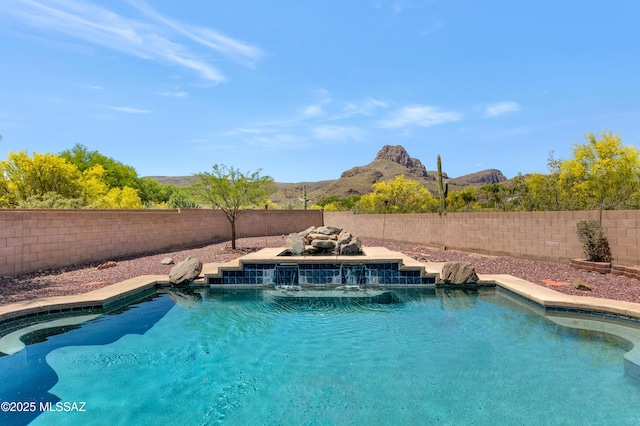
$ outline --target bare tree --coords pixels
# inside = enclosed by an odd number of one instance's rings
[[[236,221],[246,208],[260,204],[265,201],[274,188],[273,178],[266,176],[260,176],[260,171],[244,174],[235,168],[217,164],[212,167],[212,172],[195,173],[196,183],[190,187],[193,195],[200,201],[224,212],[231,226],[231,233],[232,249],[236,249]]]

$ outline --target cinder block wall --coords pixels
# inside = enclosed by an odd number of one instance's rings
[[[90,262],[99,262],[123,257],[193,246],[230,239],[230,226],[222,211],[202,209],[178,210],[0,210],[0,275],[14,275]],[[339,226],[361,237],[410,242],[433,247],[444,247],[496,255],[507,255],[526,258],[564,262],[584,256],[576,234],[576,222],[582,219],[598,219],[599,211],[499,213],[452,213],[442,216],[435,214],[373,215],[357,215],[347,212],[322,212],[318,210],[249,210],[239,218],[237,224],[237,237],[283,235],[323,224]],[[640,266],[640,211],[603,211],[603,224],[617,265]]]
[[[562,212],[475,213],[451,213],[441,216],[437,214],[360,215],[349,212],[324,212],[325,224],[341,227],[358,236],[371,238],[410,242],[433,247],[445,247],[494,255],[504,255],[541,260],[567,262],[571,259],[584,257],[576,232],[576,223],[583,219],[599,219],[599,211],[566,211]],[[603,211],[602,223],[612,250],[615,264],[634,266],[640,264],[640,230],[640,211]]]
[[[0,275],[14,275],[90,262],[103,261],[136,255],[192,246],[230,239],[230,225],[222,211],[206,209],[184,209],[180,210],[0,210]],[[322,212],[318,210],[249,210],[242,214],[236,224],[237,238],[245,237],[286,234],[322,224]]]

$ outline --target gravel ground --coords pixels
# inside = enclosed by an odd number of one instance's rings
[[[285,242],[282,236],[260,237],[237,239],[237,250],[231,250],[230,241],[220,242],[202,247],[124,259],[112,259],[116,264],[113,268],[97,269],[98,263],[89,264],[17,276],[0,278],[0,304],[48,297],[83,293],[137,276],[151,274],[168,275],[172,265],[162,265],[161,260],[166,257],[171,257],[176,263],[189,256],[195,257],[204,263],[225,262],[264,247],[283,247]],[[490,256],[452,250],[443,250],[407,243],[363,239],[363,246],[384,246],[392,250],[399,251],[423,262],[463,261],[473,264],[478,274],[509,274],[553,289],[562,293],[628,301],[640,303],[640,280],[608,274],[601,274],[575,270],[567,264],[527,260],[503,256]],[[580,291],[571,286],[575,278],[581,278],[591,287],[593,291]]]

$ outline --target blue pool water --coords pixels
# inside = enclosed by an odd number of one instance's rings
[[[31,345],[17,355],[0,357],[1,401],[41,398],[63,402],[85,402],[84,412],[44,412],[35,417],[5,415],[3,424],[32,421],[36,425],[57,425],[250,424],[362,425],[409,424],[541,425],[592,424],[636,425],[640,423],[640,383],[624,374],[623,355],[631,346],[617,338],[563,328],[525,307],[491,291],[468,294],[437,294],[432,290],[399,292],[396,303],[387,304],[300,300],[293,302],[264,301],[259,290],[229,294],[211,294],[201,302],[181,299],[178,305],[166,293],[118,315],[104,316],[68,332]]]

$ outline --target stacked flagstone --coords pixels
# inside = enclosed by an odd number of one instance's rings
[[[289,234],[287,238],[287,246],[292,255],[297,256],[316,254],[354,255],[362,253],[361,243],[359,238],[354,236],[340,228],[332,226],[325,226],[317,227],[313,226],[301,232]]]

